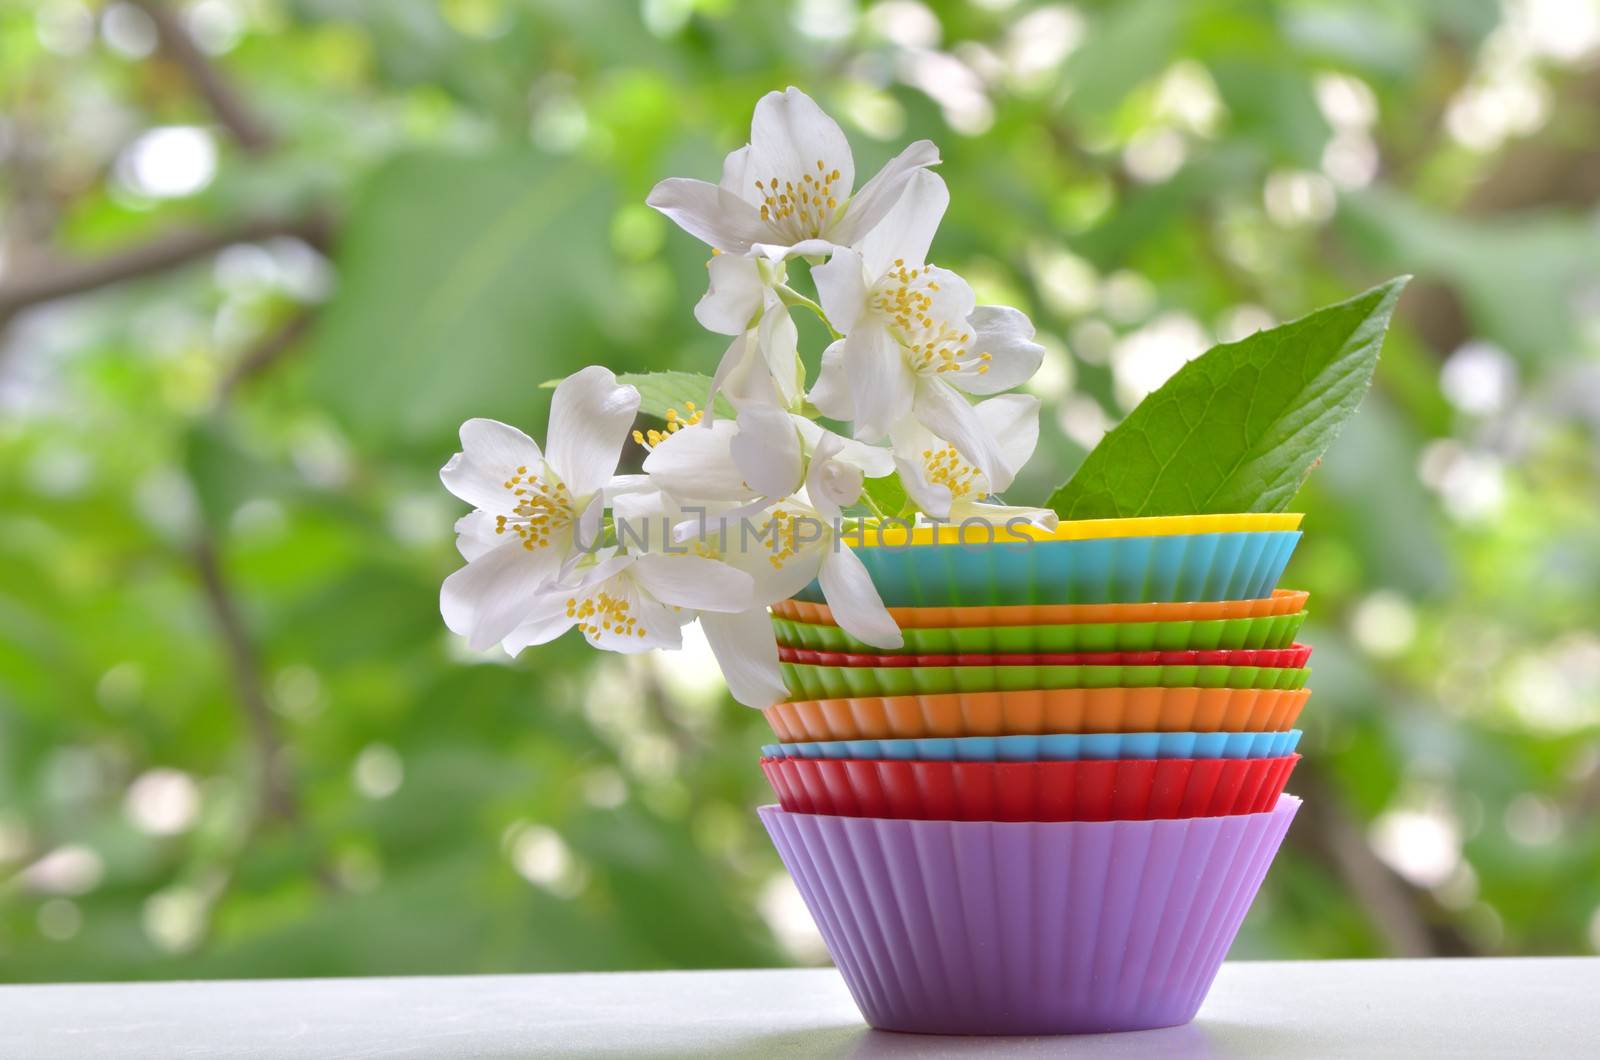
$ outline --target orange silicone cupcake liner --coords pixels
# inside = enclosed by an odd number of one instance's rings
[[[1284,731],[1294,727],[1311,690],[1176,687],[1110,687],[861,697],[785,702],[766,708],[764,715],[778,739],[786,742],[840,740],[1156,731],[1163,732],[1227,732]]]
[[[1294,613],[1303,610],[1309,597],[1308,591],[1276,589],[1270,597],[1224,601],[944,607],[889,607],[889,614],[901,628],[951,628],[1018,625],[1060,625],[1084,623],[1187,621],[1262,617]],[[827,604],[791,599],[773,604],[771,611],[777,616],[807,623],[835,624]]]

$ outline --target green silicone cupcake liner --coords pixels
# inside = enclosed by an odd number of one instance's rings
[[[772,621],[780,645],[818,650],[863,653],[898,654],[1089,652],[1284,648],[1292,644],[1307,615],[1306,611],[1283,615],[1233,619],[1056,625],[1023,625],[952,628],[902,628],[905,642],[901,648],[885,652],[859,641],[837,626],[773,617]]]
[[[792,699],[803,700],[868,696],[919,695],[974,692],[1044,690],[1070,688],[1169,687],[1272,689],[1298,689],[1304,686],[1310,671],[1304,668],[1237,666],[1159,665],[1001,666],[890,667],[828,666],[784,662],[780,664]]]

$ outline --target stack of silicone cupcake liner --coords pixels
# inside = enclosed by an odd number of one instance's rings
[[[1244,515],[1093,521],[975,541],[965,528],[887,529],[854,544],[905,639],[892,651],[865,644],[841,628],[815,585],[772,609],[788,699],[764,712],[779,742],[762,747],[761,767],[779,800],[760,813],[860,1008],[875,1028],[936,1033],[995,1034],[1071,1033],[1160,1027],[1188,1021],[1198,1009],[1300,802],[1283,791],[1296,762],[1310,648],[1297,642],[1307,595],[1275,587],[1299,536],[1297,515]]]

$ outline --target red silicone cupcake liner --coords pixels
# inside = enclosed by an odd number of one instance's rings
[[[1290,647],[1277,649],[1236,649],[1073,653],[1012,653],[996,654],[974,653],[913,655],[836,652],[782,646],[778,649],[780,661],[810,665],[883,668],[912,667],[1099,665],[1136,666],[1179,666],[1200,665],[1249,666],[1271,668],[1304,668],[1312,652],[1311,646],[1297,643]]]
[[[1027,762],[969,762],[868,759],[761,759],[761,766],[785,811],[853,817],[966,821],[1092,821],[1190,818],[1265,812],[1275,805],[1300,755],[1241,759],[1134,759]]]

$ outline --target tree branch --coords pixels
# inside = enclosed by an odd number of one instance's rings
[[[129,0],[150,17],[156,28],[163,51],[183,72],[220,122],[243,149],[253,154],[263,154],[275,146],[276,138],[267,125],[252,109],[197,44],[178,14],[160,0]]]
[[[282,747],[263,682],[258,659],[224,575],[209,530],[200,535],[193,549],[193,562],[201,581],[205,599],[221,636],[229,661],[237,698],[251,733],[251,743],[257,759],[262,806],[267,816],[288,821],[299,820],[299,806],[295,793],[282,774],[279,760]]]
[[[4,235],[13,237],[18,245],[25,248],[41,244],[49,239],[54,229],[58,212],[41,147],[41,138],[36,127],[31,100],[23,98],[12,109],[12,143],[6,162],[13,189],[11,208],[16,231]],[[11,261],[11,269],[26,267],[27,261]]]
[[[218,389],[217,400],[219,404],[228,401],[238,386],[265,371],[307,334],[314,319],[314,311],[303,308],[277,328],[269,332],[245,352],[223,379]]]
[[[634,669],[639,685],[643,703],[649,716],[664,732],[680,755],[687,756],[703,749],[704,741],[675,718],[667,706],[667,696],[653,668],[646,664],[642,657],[634,656],[638,661]]]
[[[1302,826],[1290,831],[1290,841],[1332,871],[1387,942],[1392,956],[1415,957],[1478,955],[1478,950],[1433,912],[1433,899],[1396,874],[1373,853],[1357,823],[1345,809],[1339,791],[1315,764],[1300,763],[1293,776],[1294,788],[1305,796],[1301,811]]]
[[[1522,210],[1557,207],[1590,208],[1600,197],[1600,149],[1589,135],[1572,139],[1550,133],[1513,141],[1497,155],[1497,162],[1485,175],[1463,204],[1464,213],[1479,215],[1514,212]],[[1579,112],[1580,118],[1574,128],[1591,127],[1600,106],[1600,64],[1593,64],[1557,88],[1561,105]]]
[[[298,237],[322,248],[329,242],[331,226],[326,216],[315,214],[303,217],[258,219],[219,229],[187,228],[167,233],[148,242],[89,261],[52,263],[15,276],[0,286],[0,326],[22,309],[43,302],[83,293],[114,284],[175,269],[208,257],[232,244],[285,236]]]

